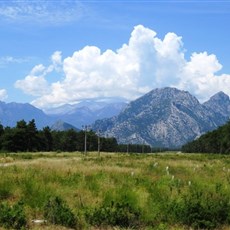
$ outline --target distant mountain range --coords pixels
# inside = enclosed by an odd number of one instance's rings
[[[150,92],[136,100],[129,103],[129,105],[118,115],[114,117],[96,121],[93,126],[93,129],[100,130],[105,135],[116,137],[120,143],[141,143],[148,144],[152,146],[176,148],[198,137],[202,134],[214,129],[228,121],[230,116],[230,100],[228,96],[222,92],[217,93],[206,102],[202,104],[193,96],[188,92],[169,87],[161,89],[156,89]]]
[[[33,119],[35,119],[37,127],[40,128],[47,126],[51,126],[54,121],[51,117],[47,116],[43,111],[35,107],[28,103],[16,103],[14,102],[10,103],[0,102],[0,122],[3,126],[7,126],[14,127],[18,121],[23,119],[27,122]]]
[[[8,103],[0,102],[0,121],[3,126],[15,126],[17,121],[22,120],[28,121],[35,119],[38,130],[48,125],[55,130],[64,130],[72,128],[82,129],[82,125],[91,125],[95,131],[101,130],[102,135],[116,137],[119,143],[130,143],[147,144],[157,147],[179,147],[188,142],[195,139],[201,135],[218,127],[226,123],[230,117],[230,101],[229,96],[221,92],[214,95],[206,102],[202,104],[193,96],[189,92],[180,90],[173,88],[166,87],[161,89],[155,89],[143,96],[129,103],[122,100],[97,100],[87,100],[77,104],[73,105],[66,104],[57,108],[46,110],[45,112],[29,104],[13,103]]]
[[[73,105],[66,104],[59,107],[43,111],[27,103],[10,103],[0,102],[0,123],[4,126],[8,126],[12,127],[16,125],[17,121],[24,119],[27,122],[35,118],[36,124],[38,129],[41,129],[46,126],[56,127],[62,123],[68,123],[74,127],[81,129],[82,125],[87,125],[91,124],[97,120],[97,119],[101,119],[114,116],[118,114],[127,104],[124,100],[118,99],[110,99],[105,100],[87,100],[77,104]],[[63,125],[65,127],[70,126]]]
[[[111,117],[117,115],[126,107],[127,103],[127,102],[119,100],[120,101],[113,99],[114,100],[108,99],[110,100],[86,100],[74,105],[70,105],[68,104],[61,106],[57,108],[46,110],[46,114],[54,120],[61,120],[68,123],[73,125],[76,127],[81,129],[83,124],[84,125],[88,125],[94,123],[96,120]]]

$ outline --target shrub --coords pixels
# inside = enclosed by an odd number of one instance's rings
[[[51,197],[47,202],[44,207],[44,216],[47,220],[49,222],[53,224],[60,225],[68,227],[75,228],[76,226],[76,221],[75,217],[73,213],[70,209],[62,199],[58,197]]]
[[[140,211],[135,209],[127,202],[120,201],[122,202],[111,201],[111,203],[107,205],[103,205],[98,208],[96,208],[92,211],[87,213],[86,216],[90,224],[98,226],[103,226],[101,225],[108,226],[117,226],[126,228],[129,227],[134,227],[138,225],[138,223],[140,216]]]
[[[11,190],[12,184],[11,182],[4,180],[6,181],[0,182],[0,200],[3,200],[9,198],[12,194]]]
[[[225,194],[221,192],[214,192],[200,189],[196,188],[197,189],[191,189],[189,194],[184,195],[181,199],[173,200],[169,206],[170,208],[169,213],[172,213],[174,216],[174,222],[181,222],[186,225],[193,227],[195,229],[214,229],[221,225],[229,223],[229,214],[230,210],[229,197]]]
[[[52,194],[51,191],[47,185],[40,179],[40,175],[34,176],[30,170],[24,179],[21,180],[22,198],[25,204],[29,206],[34,209],[37,209],[42,210],[45,202],[47,201],[48,197]]]
[[[0,224],[4,227],[8,229],[10,228],[17,229],[23,229],[26,227],[27,223],[25,213],[23,207],[23,203],[21,202],[19,202],[17,203],[11,207],[6,203],[4,203],[0,204]]]

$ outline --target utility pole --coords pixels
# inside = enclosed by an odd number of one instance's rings
[[[97,134],[98,136],[98,156],[100,156],[100,134],[101,130],[98,130]]]
[[[82,127],[84,131],[84,135],[85,133],[84,138],[84,153],[86,156],[87,152],[87,132],[90,127],[89,125],[87,126],[88,125],[83,125]]]

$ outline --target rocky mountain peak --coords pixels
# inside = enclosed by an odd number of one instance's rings
[[[225,94],[225,93],[221,91],[214,95],[206,102],[203,105],[209,109],[212,110],[217,113],[221,115],[226,117],[230,117],[230,100],[229,96]]]
[[[220,97],[218,98],[229,100],[229,96],[222,91],[221,91],[217,93],[213,96],[210,98]]]
[[[211,97],[208,101],[210,104],[210,102],[215,103],[213,102],[227,103],[225,102],[229,103],[230,101],[229,96],[223,92],[221,91],[217,93]]]
[[[56,121],[51,127],[51,130],[60,131],[72,130],[71,129],[76,131],[80,130],[78,129],[72,125],[61,120]]]
[[[194,105],[199,104],[199,101],[187,91],[180,90],[176,88],[166,87],[164,88],[160,88],[153,90],[149,93],[151,96],[152,94],[152,99],[163,102],[175,102],[187,103],[188,101]],[[144,95],[144,97],[148,95],[147,93],[147,95]]]
[[[167,88],[155,89],[143,96],[132,102],[117,116],[109,119],[98,121],[94,124],[94,128],[102,130],[105,135],[113,136],[117,138],[120,143],[136,143],[140,144],[145,143],[153,146],[174,147],[178,147],[208,131],[213,129],[227,121],[230,114],[230,110],[224,114],[222,109],[230,105],[230,101],[228,101],[226,96],[222,93],[215,96],[208,104],[204,105],[200,104],[198,100],[188,92],[174,88],[165,87]],[[213,100],[219,105],[215,106],[216,110],[211,109],[208,105],[212,106],[212,101]],[[222,106],[223,100],[222,98],[226,99],[226,103]]]

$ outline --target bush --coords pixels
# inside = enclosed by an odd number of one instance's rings
[[[60,225],[72,228],[75,228],[76,226],[76,220],[74,215],[70,209],[62,199],[58,197],[51,197],[47,202],[44,207],[44,216],[46,220],[52,224]]]
[[[214,229],[221,225],[229,223],[229,217],[230,209],[229,196],[221,192],[214,192],[210,191],[200,190],[198,188],[194,189],[191,189],[189,194],[183,196],[182,199],[173,200],[169,206],[170,208],[169,213],[172,213],[174,216],[174,222],[181,222],[186,225],[193,227],[195,229]]]
[[[10,228],[17,229],[23,229],[26,227],[27,223],[25,213],[23,207],[23,203],[21,202],[19,202],[17,203],[11,207],[6,203],[4,203],[0,204],[0,224],[4,227],[8,229]]]
[[[86,211],[86,219],[91,225],[98,226],[118,226],[123,228],[134,227],[134,228],[139,226],[141,221],[141,211],[139,203],[139,194],[132,190],[127,190],[127,187],[121,186],[123,187],[118,188],[114,190],[109,190],[104,194],[104,198],[102,203],[99,207]]]
[[[103,205],[98,208],[96,208],[92,211],[87,213],[86,217],[90,224],[98,226],[103,226],[101,225],[108,226],[117,226],[126,228],[129,227],[134,227],[138,225],[139,218],[140,216],[140,212],[139,210],[135,210],[128,202],[118,202],[110,201],[112,202],[108,205]]]
[[[11,185],[12,183],[8,181],[3,181],[5,182],[1,182],[0,185],[0,200],[8,199],[12,194],[11,189],[12,186]]]
[[[22,198],[24,202],[27,206],[29,206],[34,209],[41,210],[43,210],[44,204],[50,196],[52,194],[51,191],[48,186],[43,182],[45,181],[41,181],[41,177],[38,172],[36,176],[33,175],[37,172],[28,171],[28,174],[25,178],[21,179]]]

